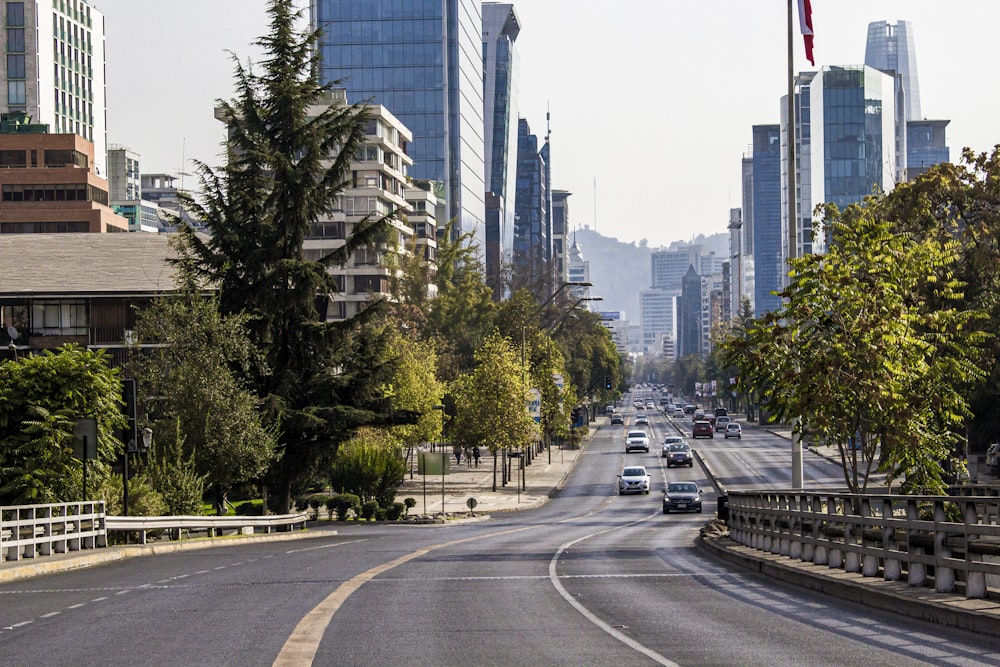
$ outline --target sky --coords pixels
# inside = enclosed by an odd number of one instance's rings
[[[550,112],[553,188],[570,191],[570,222],[573,227],[594,229],[605,236],[656,247],[726,231],[730,209],[741,205],[740,160],[750,149],[752,125],[779,122],[780,98],[787,90],[786,0],[525,0],[514,3],[523,28],[516,42],[521,64],[519,113],[539,136],[545,135],[546,111]],[[261,57],[253,42],[268,30],[265,0],[90,0],[106,16],[109,143],[126,146],[140,154],[142,173],[193,173],[192,160],[219,165],[224,127],[212,117],[216,99],[233,96],[233,53],[244,62]],[[868,22],[908,20],[914,36],[922,111],[927,119],[950,119],[947,135],[953,161],[958,161],[963,146],[984,153],[1000,142],[1000,89],[993,76],[997,63],[995,30],[1000,23],[1000,0],[812,0],[816,66],[863,64]],[[814,70],[805,57],[795,15],[794,71]],[[181,176],[187,189],[196,185],[192,176]]]

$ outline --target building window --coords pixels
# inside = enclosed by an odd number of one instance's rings
[[[23,81],[8,81],[8,104],[13,105],[26,105],[26,82],[22,80]]]
[[[12,27],[21,27],[25,26],[24,17],[24,2],[6,2],[6,25]]]
[[[7,75],[9,79],[25,79],[25,54],[9,54],[7,57]]]
[[[32,304],[32,310],[31,333],[38,335],[64,335],[73,336],[86,335],[88,331],[88,323],[86,303],[82,301],[37,301]]]
[[[7,51],[15,53],[25,53],[25,32],[23,28],[9,28],[7,31]]]

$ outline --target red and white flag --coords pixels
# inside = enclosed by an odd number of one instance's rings
[[[811,65],[815,66],[813,51],[813,31],[811,5],[810,0],[798,0],[798,8],[801,32],[804,37],[805,54]]]

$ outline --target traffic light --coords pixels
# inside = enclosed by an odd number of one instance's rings
[[[609,390],[609,391],[613,389],[612,378],[612,376],[608,375],[604,377],[604,386],[605,390]]]

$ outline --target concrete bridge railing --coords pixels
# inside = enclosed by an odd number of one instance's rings
[[[857,495],[840,492],[773,491],[742,491],[728,493],[728,524],[732,540],[754,549],[887,580],[905,580],[912,586],[928,586],[941,593],[963,592],[967,598],[985,598],[989,593],[1000,594],[1000,496],[960,496]]]

